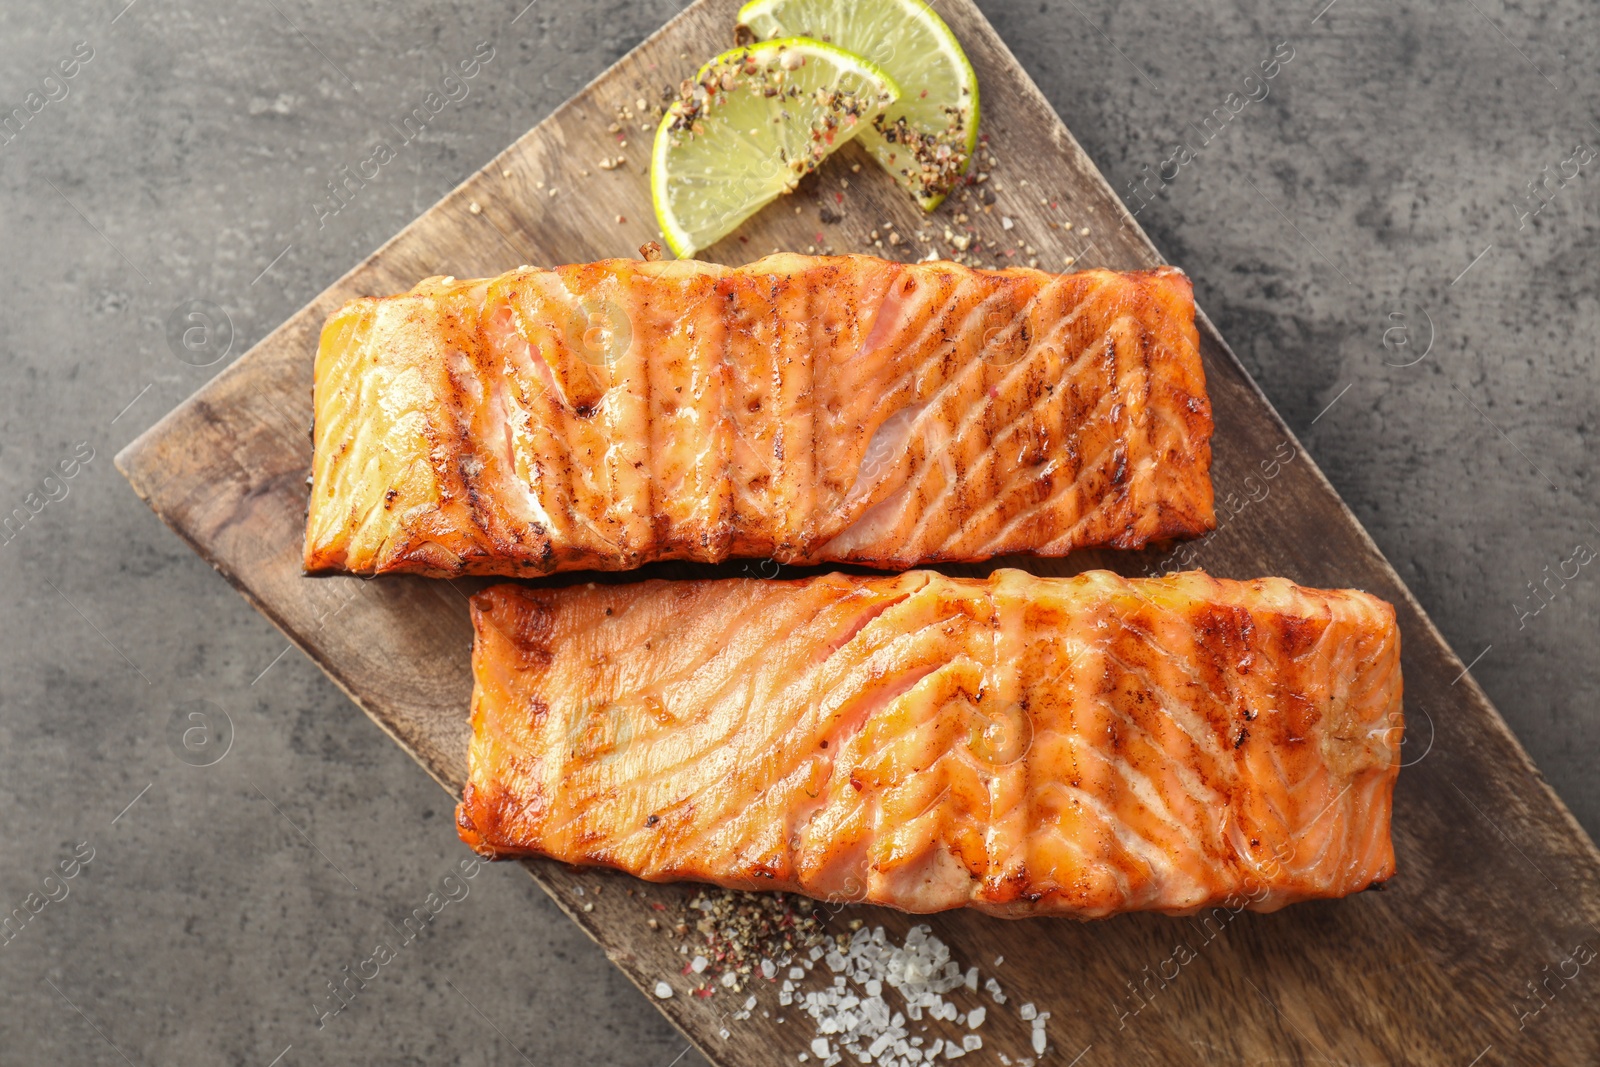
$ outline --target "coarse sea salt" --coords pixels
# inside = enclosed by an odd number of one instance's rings
[[[744,972],[747,981],[751,970],[780,986],[775,992],[779,1005],[806,1013],[814,1027],[809,1053],[799,1053],[799,1063],[815,1059],[825,1067],[846,1063],[872,1064],[876,1067],[919,1067],[941,1060],[960,1059],[985,1048],[984,1039],[973,1032],[986,1022],[991,1009],[979,1005],[963,1009],[950,995],[968,996],[983,991],[998,1006],[1007,1000],[998,980],[981,976],[977,966],[963,967],[927,924],[912,927],[898,945],[881,926],[868,928],[858,921],[850,923],[852,934],[834,936],[820,944],[790,944],[790,955],[778,950],[750,959]],[[1032,1041],[1035,1054],[1042,1055],[1045,1038],[1043,1023],[1048,1016],[1029,1003],[1022,1007],[1023,1020],[1033,1020]],[[686,970],[711,977],[727,964],[713,964],[703,955],[693,955]],[[954,1039],[925,1033],[939,1022],[951,1023],[968,1032]],[[760,1002],[751,994],[725,1019],[748,1019]],[[744,991],[732,969],[716,974],[713,983]],[[996,1049],[1001,1064],[1034,1067],[1031,1057],[1010,1059]],[[818,988],[804,991],[798,987],[810,977],[832,979]],[[655,987],[658,997],[672,996],[672,987],[664,981]],[[891,994],[902,999],[902,1011],[890,1003]]]
[[[971,1041],[956,1042],[934,1037],[932,1046],[907,1032],[907,1019],[964,1020],[971,1028],[982,1024],[984,1013],[964,1015],[944,996],[954,990],[977,985],[976,968],[966,971],[950,957],[949,948],[924,925],[912,928],[902,946],[890,942],[883,928],[857,929],[847,942],[841,942],[821,954],[834,976],[832,987],[804,993],[800,1005],[817,1025],[818,1041],[833,1040],[826,1057],[813,1045],[818,1058],[838,1057],[890,1067],[929,1063],[937,1057],[958,1058],[967,1055]],[[884,986],[896,991],[906,1003],[905,1013],[892,1011],[884,996]]]

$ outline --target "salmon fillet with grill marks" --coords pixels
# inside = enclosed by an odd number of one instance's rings
[[[786,890],[924,912],[965,906],[1008,917],[1048,914],[1091,919],[1139,909],[1179,913],[1223,902],[1269,911],[1295,900],[1346,895],[1387,879],[1395,870],[1389,828],[1402,722],[1399,641],[1391,606],[1362,592],[1305,589],[1279,578],[1233,583],[1197,573],[1130,581],[1104,571],[1051,580],[1004,568],[983,581],[919,572],[872,578],[833,575],[801,581],[725,580],[532,590],[505,584],[476,594],[470,776],[457,816],[461,838],[487,856],[540,854],[570,863],[612,866],[653,881],[698,880],[735,888]]]
[[[849,561],[897,569],[928,561],[976,560],[1014,551],[1058,556],[1081,546],[1137,547],[1154,540],[1201,534],[1215,525],[1209,471],[1212,419],[1197,347],[1190,282],[1176,269],[1055,275],[1033,270],[975,271],[948,262],[907,265],[864,257],[772,256],[738,270],[707,263],[612,260],[551,270],[519,269],[494,280],[429,279],[407,295],[350,302],[326,323],[316,361],[313,481],[303,560],[308,571],[537,575],[571,569],[629,569],[653,560],[769,557],[785,563]]]

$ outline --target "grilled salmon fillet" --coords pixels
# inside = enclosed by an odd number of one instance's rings
[[[428,279],[407,295],[351,301],[327,322],[315,363],[315,457],[303,563],[309,572],[536,575],[571,569],[629,569],[656,559],[770,558],[789,563],[848,561],[897,569],[928,561],[976,560],[1014,551],[1056,556],[1090,544],[1126,547],[1208,531],[1214,524],[1210,463],[1211,414],[1197,348],[1191,285],[1180,271],[1047,273],[1024,269],[977,271],[944,262],[910,265],[864,257],[772,256],[737,270],[708,263],[613,260],[547,270],[523,268],[491,280]]]
[[[1304,589],[1278,577],[1238,583],[1195,573],[1133,581],[1100,570],[1056,580],[1004,569],[981,581],[916,571],[894,576],[587,585],[544,591],[502,584],[473,597],[475,683],[469,780],[456,817],[461,838],[487,856],[539,854],[570,863],[611,866],[653,881],[694,880],[929,912],[964,906],[1007,917],[1051,914],[1091,919],[1140,909],[1179,913],[1221,903],[1267,911],[1299,899],[1344,896],[1386,880],[1395,870],[1389,828],[1402,722],[1399,641],[1391,606],[1362,592]]]

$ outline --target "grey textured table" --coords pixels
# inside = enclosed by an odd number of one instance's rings
[[[116,450],[676,11],[673,3],[310,4],[303,0],[204,6],[175,0],[12,0],[0,8],[0,116],[23,109],[0,134],[0,343],[0,510],[23,509],[0,543],[0,912],[22,915],[0,934],[0,1063],[600,1062],[654,1067],[699,1061],[683,1042],[515,867],[487,867],[453,886],[431,929],[340,1014],[323,1019],[329,983],[439,887],[461,858],[446,797],[314,668],[149,513],[110,465]],[[1597,609],[1600,605],[1600,512],[1588,469],[1597,405],[1596,83],[1600,14],[1578,0],[1555,0],[1536,11],[1491,0],[1117,5],[1097,0],[991,0],[983,7],[1089,151],[1168,255],[1195,278],[1198,298],[1507,717],[1541,769],[1591,834],[1600,829]],[[494,55],[418,136],[336,212],[327,187],[481,41]],[[175,344],[177,313],[199,310],[212,327]],[[1266,84],[1243,80],[1276,50],[1293,54]]]

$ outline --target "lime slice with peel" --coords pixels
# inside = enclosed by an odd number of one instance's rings
[[[938,206],[964,174],[977,143],[979,109],[977,77],[952,31],[923,0],[753,0],[740,10],[739,20],[758,40],[803,33],[859,55],[881,68],[902,88],[901,98],[875,121],[873,128],[860,135],[860,142],[929,212]]]
[[[792,36],[733,49],[706,63],[668,110],[657,131],[652,158],[651,185],[656,217],[673,253],[685,258],[721,239],[765,205],[795,187],[799,180],[849,139],[869,130],[874,119],[900,95],[897,86],[881,69],[855,55],[816,40]]]

